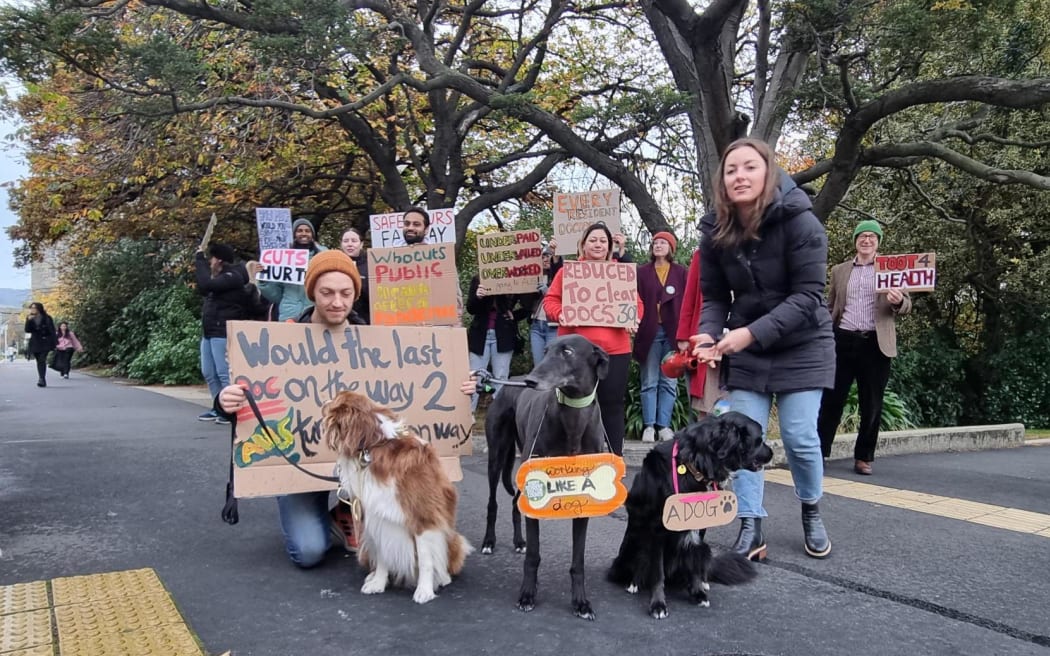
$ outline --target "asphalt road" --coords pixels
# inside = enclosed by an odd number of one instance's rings
[[[523,557],[509,549],[509,512],[501,513],[496,554],[469,556],[465,572],[428,605],[416,606],[409,591],[394,588],[379,597],[359,594],[364,575],[352,557],[333,550],[322,567],[300,572],[284,556],[274,501],[265,498],[240,502],[241,523],[230,527],[221,521],[229,448],[229,428],[196,421],[200,406],[74,372],[71,380],[52,379],[46,389],[35,388],[35,371],[25,362],[0,365],[0,585],[144,567],[154,568],[210,654],[232,650],[233,655],[470,654],[1050,654],[1050,538],[831,495],[821,505],[835,547],[830,560],[816,561],[802,553],[799,507],[789,487],[767,483],[769,560],[754,583],[736,588],[713,586],[711,608],[692,608],[682,594],[670,594],[670,618],[658,622],[645,615],[645,596],[632,596],[602,579],[626,526],[623,512],[592,521],[588,544],[588,592],[598,618],[592,623],[572,617],[569,602],[569,523],[544,523],[537,610],[526,615],[515,608]],[[1050,447],[1029,446],[995,452],[905,456],[879,459],[869,483],[1050,514]],[[484,532],[486,489],[482,457],[465,458],[458,527],[477,547]],[[708,533],[716,550],[736,537],[732,526]],[[827,476],[860,481],[843,461],[831,464]]]

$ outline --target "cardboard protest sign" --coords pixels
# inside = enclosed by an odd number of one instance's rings
[[[280,282],[298,285],[303,285],[309,261],[309,250],[303,249],[279,248],[281,249],[269,249],[261,251],[259,263],[261,267],[256,276],[256,281]]]
[[[630,263],[626,264],[612,261],[566,261],[563,266],[561,326],[599,326],[635,328],[639,323],[637,300],[636,264]]]
[[[528,517],[540,519],[567,519],[607,515],[621,506],[627,498],[628,491],[622,481],[625,474],[625,466],[622,458],[610,453],[547,458],[530,458],[522,462],[516,476],[516,485],[521,492],[518,502],[519,510]]]
[[[533,293],[537,291],[537,282],[542,273],[542,236],[539,230],[527,230],[484,234],[478,236],[478,272],[480,284],[490,290],[491,294],[506,294]]]
[[[604,222],[613,235],[621,231],[620,208],[620,190],[601,190],[579,193],[559,193],[554,195],[553,220],[553,234],[557,242],[556,255],[576,255],[579,240],[587,226],[599,221]]]
[[[372,325],[459,325],[459,291],[455,260],[455,246],[451,243],[437,244],[421,244],[394,249],[372,248],[368,250],[370,318]]]
[[[238,413],[233,451],[235,495],[241,498],[333,489],[335,484],[310,477],[287,463],[281,452],[304,468],[319,475],[332,476],[337,454],[328,449],[320,432],[321,406],[343,390],[355,391],[394,411],[423,439],[433,444],[453,481],[462,479],[457,456],[470,454],[472,420],[469,397],[461,393],[459,386],[470,375],[465,328],[442,328],[353,326],[335,332],[313,324],[235,321],[228,323],[228,352],[231,382],[248,386],[257,400],[266,422],[278,439],[275,446],[247,407]]]
[[[893,289],[900,289],[910,291],[934,291],[936,279],[936,253],[923,253],[921,254],[889,255],[877,255],[875,259],[876,283],[875,288],[877,293],[883,293]]]
[[[736,495],[731,491],[717,491],[675,494],[666,499],[662,515],[664,528],[674,531],[699,530],[729,524],[735,519],[738,505]]]
[[[402,231],[402,222],[403,212],[370,215],[371,244],[372,248],[391,248],[405,246]],[[431,244],[455,242],[455,210],[451,208],[427,210],[430,220],[430,225],[425,241]]]
[[[256,218],[260,252],[269,249],[285,249],[292,243],[293,235],[291,225],[291,210],[287,208],[256,208]]]

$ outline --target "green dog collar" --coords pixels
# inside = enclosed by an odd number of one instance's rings
[[[584,408],[590,406],[594,401],[596,397],[597,383],[593,391],[587,396],[577,399],[570,398],[564,394],[560,388],[556,388],[556,400],[561,405],[573,408]]]

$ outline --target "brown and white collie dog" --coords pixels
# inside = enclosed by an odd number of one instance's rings
[[[340,485],[343,492],[360,503],[359,563],[370,571],[361,589],[362,594],[383,593],[390,578],[398,585],[415,586],[414,601],[421,604],[434,599],[438,590],[451,582],[451,576],[459,573],[472,547],[455,529],[457,492],[444,470],[433,448],[401,423],[393,412],[374,403],[362,394],[344,391],[323,407],[322,430],[327,443],[338,455]]]

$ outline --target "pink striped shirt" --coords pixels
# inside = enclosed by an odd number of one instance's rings
[[[875,270],[874,263],[868,264],[858,264],[855,259],[847,287],[846,300],[839,326],[843,330],[867,332],[875,330]]]

